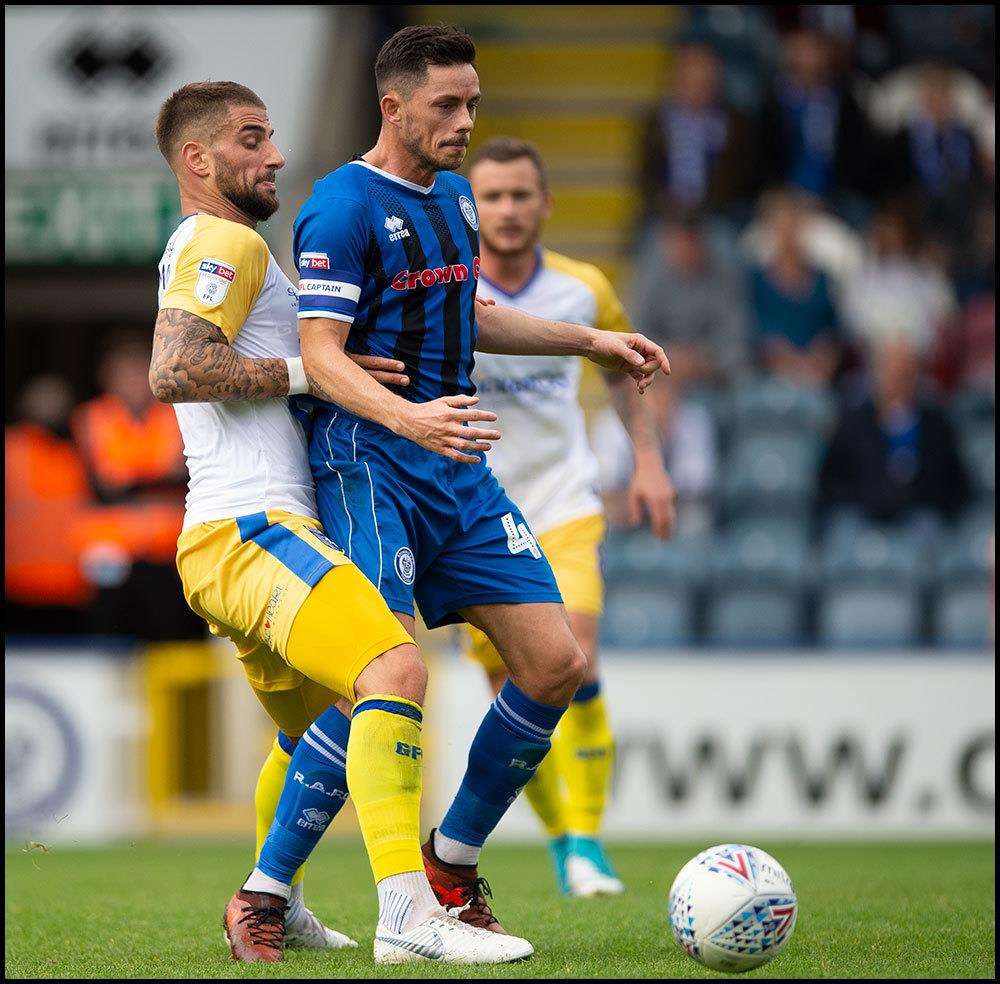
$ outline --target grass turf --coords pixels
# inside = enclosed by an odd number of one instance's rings
[[[703,845],[613,845],[612,854],[629,889],[623,898],[577,901],[557,898],[544,848],[497,845],[487,850],[482,868],[494,887],[498,912],[510,929],[532,938],[537,954],[529,962],[501,968],[451,968],[425,962],[377,969],[370,953],[376,905],[361,844],[334,841],[320,846],[307,874],[306,902],[331,924],[361,941],[360,949],[343,952],[292,951],[281,965],[237,965],[230,962],[222,937],[221,912],[248,865],[248,849],[243,845],[176,842],[72,850],[11,847],[6,856],[6,972],[8,977],[113,978],[331,978],[686,977],[715,976],[692,961],[673,944],[666,921],[666,893],[679,867]],[[994,843],[780,844],[759,845],[777,856],[792,874],[801,906],[795,936],[774,962],[748,976],[799,978],[828,977],[994,977]]]

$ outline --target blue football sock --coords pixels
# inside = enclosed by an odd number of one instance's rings
[[[289,885],[294,874],[306,860],[329,824],[343,806],[348,797],[346,773],[346,751],[351,721],[332,705],[310,726],[295,746],[273,822],[255,867],[266,875]]]
[[[457,794],[439,828],[443,842],[454,841],[472,848],[474,857],[550,749],[552,734],[566,708],[540,704],[522,692],[512,681],[508,680],[487,712],[471,746],[467,770]],[[448,863],[449,858],[442,850],[442,841],[434,841],[440,859]],[[459,861],[457,855],[451,863],[472,863],[467,852]]]

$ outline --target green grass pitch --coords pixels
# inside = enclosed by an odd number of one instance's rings
[[[498,845],[487,850],[482,868],[493,884],[497,911],[509,928],[533,939],[537,953],[531,961],[503,968],[450,968],[428,963],[377,969],[372,962],[371,941],[376,911],[368,868],[360,843],[331,841],[320,848],[306,876],[306,902],[332,925],[361,941],[360,949],[346,952],[290,952],[282,965],[236,965],[229,961],[220,924],[223,906],[249,866],[246,845],[177,842],[127,845],[94,850],[9,846],[6,859],[6,972],[9,977],[107,978],[359,978],[718,977],[694,963],[673,944],[666,920],[666,893],[681,864],[707,844],[665,845],[616,844],[611,851],[629,890],[621,899],[563,900],[556,895],[544,847]],[[994,843],[781,844],[760,843],[790,870],[800,901],[799,923],[791,942],[774,962],[747,976],[798,978],[831,977],[994,977]]]

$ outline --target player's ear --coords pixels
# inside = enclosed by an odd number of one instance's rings
[[[551,216],[554,206],[554,199],[551,193],[548,189],[545,189],[543,193],[544,201],[542,216],[543,220],[547,220]]]
[[[380,98],[380,106],[384,120],[390,123],[398,125],[401,121],[400,111],[404,100],[400,92],[396,88],[391,88]]]
[[[184,168],[200,177],[205,177],[211,174],[211,165],[206,146],[198,141],[187,141],[181,147],[178,156],[181,163]]]

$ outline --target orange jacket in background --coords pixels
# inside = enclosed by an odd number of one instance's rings
[[[141,417],[135,417],[120,399],[111,395],[103,395],[81,405],[72,415],[72,428],[90,475],[102,494],[117,504],[92,509],[78,530],[82,549],[87,556],[93,548],[112,543],[135,559],[144,559],[159,563],[173,563],[183,519],[183,447],[175,415],[171,407],[160,403],[151,403]],[[163,489],[141,487],[164,483]]]
[[[8,601],[28,605],[79,606],[89,600],[90,590],[81,573],[76,528],[90,501],[90,489],[80,457],[71,443],[34,424],[22,423],[5,429],[5,588]]]

